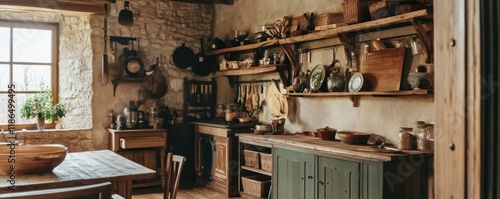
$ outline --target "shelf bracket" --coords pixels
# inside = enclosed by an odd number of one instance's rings
[[[292,75],[297,75],[300,71],[300,67],[301,67],[297,60],[293,48],[294,50],[293,44],[282,44],[284,45],[280,45],[284,51],[287,57],[289,58],[292,72]],[[292,77],[291,75],[290,77]],[[287,83],[289,83],[288,81]]]
[[[360,105],[360,96],[358,95],[351,95],[350,97],[349,95],[351,102],[352,100],[353,107],[359,107]]]
[[[115,94],[118,83],[119,82],[115,79],[116,80],[112,80],[113,88],[113,97],[115,97]]]
[[[279,71],[279,74],[280,78],[284,85],[286,87],[290,85],[290,83],[287,77],[288,76],[286,76],[284,71]]]
[[[232,88],[234,88],[234,84],[235,86],[238,82],[238,76],[227,76],[229,83]]]
[[[418,37],[422,40],[423,44],[425,47],[424,51],[425,61],[427,63],[432,63],[433,61],[433,48],[432,29],[431,29],[430,33],[427,33],[425,29],[422,25],[423,20],[417,19],[412,19],[411,22],[413,25],[417,33]],[[432,27],[432,22],[431,24],[430,22],[431,26]]]
[[[345,54],[347,62],[348,61],[352,61],[351,58],[351,52],[356,52],[354,53],[359,54],[359,49],[356,48],[354,44],[354,35],[345,33],[342,33],[338,35],[340,41],[344,47]]]

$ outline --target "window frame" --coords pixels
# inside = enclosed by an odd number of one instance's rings
[[[12,35],[12,28],[27,28],[43,30],[48,30],[52,31],[52,42],[51,73],[51,88],[53,99],[53,103],[55,104],[59,102],[59,73],[58,69],[59,55],[59,24],[57,23],[36,22],[30,21],[6,20],[0,20],[0,27],[9,27]],[[36,129],[36,123],[15,123],[15,130],[28,129]],[[10,65],[11,69],[13,64],[22,64],[25,62],[13,62],[13,38],[11,35],[10,44],[10,60],[7,62],[0,62],[1,63]],[[55,121],[49,122],[51,123],[46,122],[44,128],[47,129],[55,128]],[[16,94],[34,94],[39,91],[16,91]],[[8,125],[4,123],[0,123],[0,129],[8,129]],[[9,81],[12,85],[13,75],[13,70],[10,70]],[[35,65],[40,64],[46,64],[48,63],[34,62],[30,62],[26,64],[31,64]],[[8,93],[0,90],[1,95]],[[15,107],[19,109],[21,107]]]

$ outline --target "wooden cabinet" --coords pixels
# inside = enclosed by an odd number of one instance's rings
[[[356,199],[360,196],[359,192],[360,186],[360,163],[330,158],[322,157],[318,157],[318,179],[317,183],[318,187],[318,199],[340,198],[351,199]]]
[[[237,139],[233,134],[239,129],[231,129],[224,125],[211,125],[203,123],[195,123],[195,158],[196,180],[197,183],[227,194],[228,197],[239,196],[237,180],[238,175],[237,170],[237,149],[232,147],[237,145]]]
[[[299,152],[297,151],[274,147],[273,152],[273,178],[272,182],[273,192],[273,198],[302,199],[307,199],[315,197],[315,186],[316,182],[315,171],[315,156],[312,154]]]
[[[400,198],[420,199],[427,198],[428,185],[426,180],[428,175],[427,167],[430,156],[423,155],[417,156],[402,156],[395,160],[387,162],[376,162],[357,160],[346,160],[338,158],[319,156],[312,153],[304,152],[278,147],[273,147],[273,171],[272,190],[274,198],[291,198],[295,199],[312,198],[324,199],[335,198],[358,199],[356,198],[371,199]]]
[[[164,175],[162,175],[164,168],[165,155],[167,136],[165,129],[148,129],[126,130],[120,130],[108,129],[109,133],[109,143],[108,145],[109,149],[126,158],[153,170],[154,170],[159,174],[149,179],[147,179],[133,182],[133,187],[142,187],[162,185]]]

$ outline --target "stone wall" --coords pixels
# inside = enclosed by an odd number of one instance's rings
[[[129,102],[138,100],[138,91],[142,89],[141,83],[125,83],[117,85],[116,94],[113,98],[113,86],[110,79],[106,85],[101,82],[101,72],[103,47],[103,15],[91,15],[59,14],[47,12],[11,12],[1,11],[0,19],[58,23],[60,36],[59,55],[60,101],[71,101],[72,107],[62,122],[64,130],[37,132],[26,132],[28,144],[45,143],[59,143],[70,147],[70,151],[80,151],[102,149],[108,148],[107,115],[112,110],[115,115],[122,114],[124,107],[128,107]],[[148,0],[131,1],[131,9],[134,13],[134,26],[128,27],[119,25],[117,17],[119,12],[123,7],[123,1],[118,0],[116,4],[112,4],[108,22],[108,36],[136,37],[139,41],[139,52],[142,61],[146,67],[155,63],[155,58],[165,54],[168,58],[167,62],[161,65],[161,71],[167,80],[168,90],[166,95],[159,99],[147,99],[145,104],[139,110],[144,110],[154,102],[167,104],[172,109],[181,109],[183,98],[183,77],[208,80],[211,76],[199,77],[193,74],[190,69],[179,69],[175,67],[171,58],[173,51],[184,43],[196,53],[200,51],[199,38],[205,38],[211,35],[213,21],[214,9],[212,5],[205,5],[166,1]]]

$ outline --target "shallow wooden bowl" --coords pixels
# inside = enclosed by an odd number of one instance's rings
[[[47,173],[52,172],[53,169],[63,162],[66,156],[68,150],[66,146],[55,144],[45,144],[41,145],[22,145],[4,146],[0,146],[0,159],[5,161],[0,161],[0,175],[10,175],[13,171],[17,174],[42,173]],[[10,169],[13,164],[12,157],[8,156],[15,156],[15,169]]]
[[[340,138],[341,142],[348,144],[355,145],[362,145],[367,144],[367,142],[369,138],[371,135],[370,133],[359,132],[353,131],[338,131],[337,134]]]

